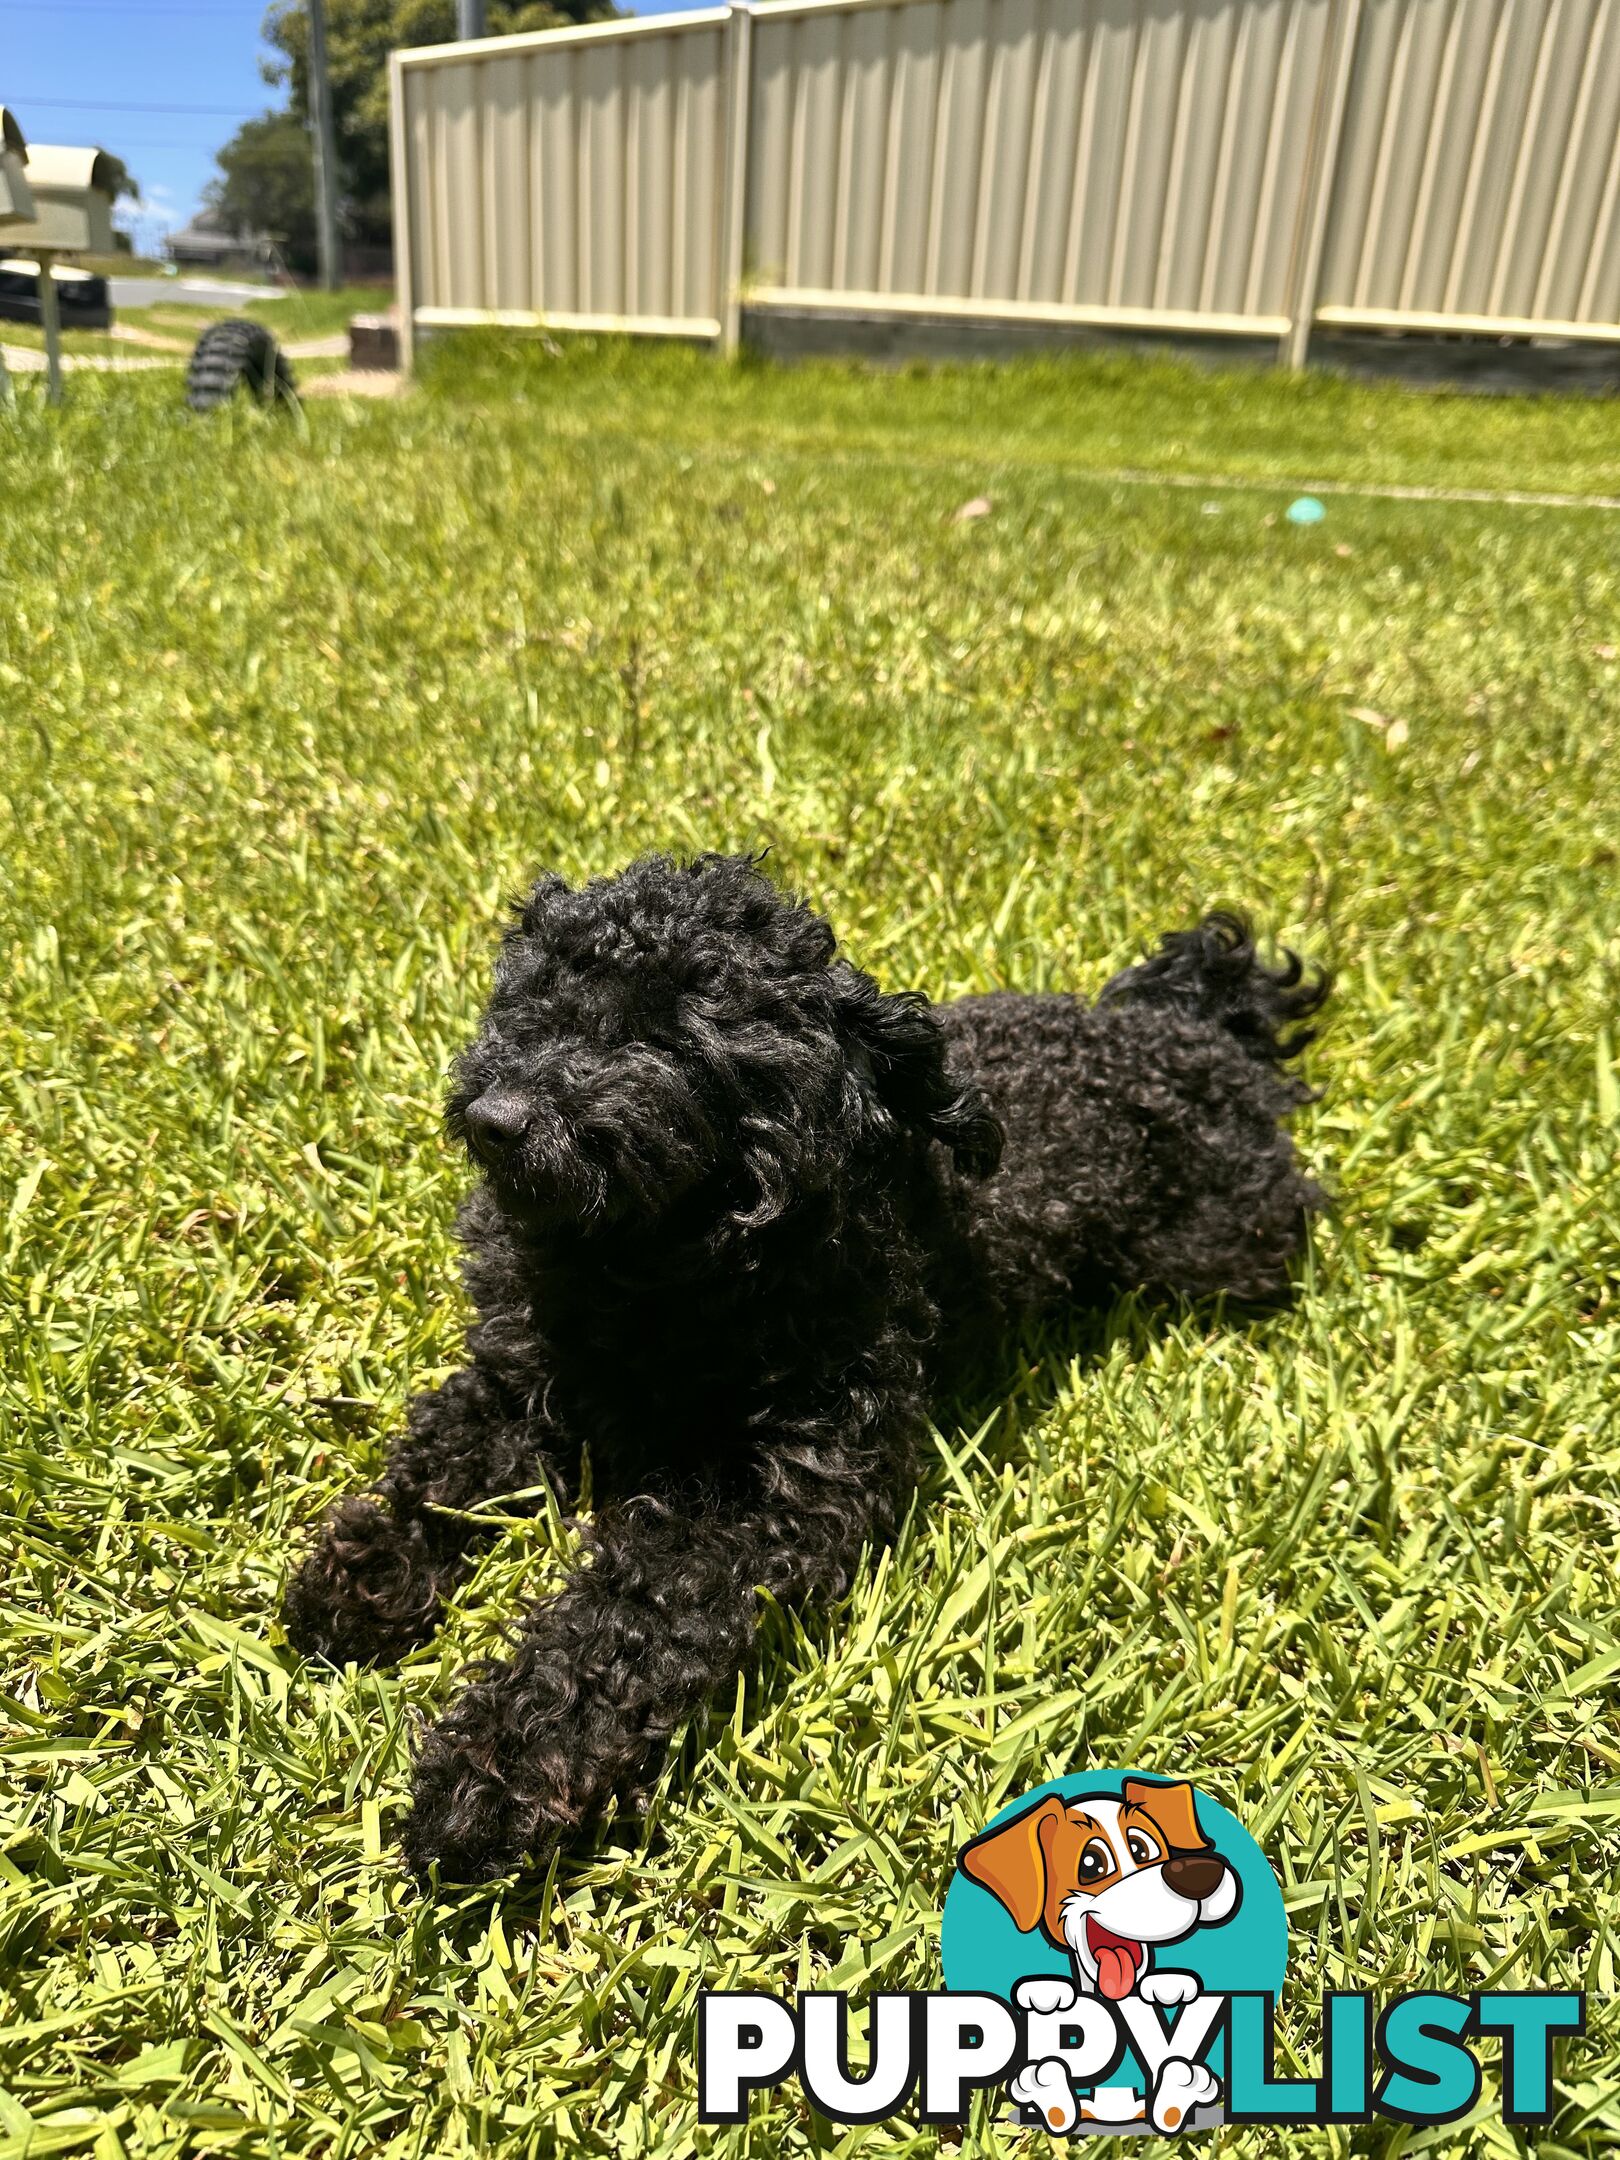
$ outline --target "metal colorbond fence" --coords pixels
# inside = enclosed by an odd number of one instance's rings
[[[547,319],[567,327],[632,327],[719,335],[720,226],[729,18],[723,10],[393,54],[394,200],[406,211],[395,243],[417,323]]]
[[[407,336],[420,327],[489,321],[737,339],[740,308],[1185,330],[1271,338],[1298,365],[1314,324],[1620,338],[1620,0],[794,0],[754,6],[728,8],[394,53],[391,64],[397,244]]]
[[[1471,328],[1536,324],[1551,333],[1620,335],[1620,5],[1604,0],[1364,0],[1350,79],[1316,314],[1325,324]]]

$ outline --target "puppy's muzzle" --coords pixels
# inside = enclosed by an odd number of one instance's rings
[[[464,1116],[469,1146],[486,1165],[497,1166],[506,1160],[533,1122],[530,1108],[520,1097],[506,1090],[494,1089],[480,1096],[467,1106]]]
[[[554,1227],[569,1219],[592,1220],[602,1218],[610,1199],[608,1170],[579,1128],[565,1120],[551,1104],[518,1090],[502,1086],[489,1089],[466,1106],[461,1120],[468,1148],[502,1196],[502,1202],[532,1228]]]

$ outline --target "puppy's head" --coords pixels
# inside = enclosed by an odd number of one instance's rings
[[[804,1193],[827,1188],[858,1152],[899,1144],[905,1136],[943,1142],[965,1170],[993,1168],[1002,1135],[978,1091],[946,1073],[942,1032],[923,997],[881,994],[871,979],[838,959],[827,923],[771,886],[750,858],[703,857],[686,866],[656,855],[574,890],[555,875],[538,881],[504,940],[480,1034],[457,1062],[447,1112],[450,1129],[483,1169],[502,1207],[533,1229],[590,1228],[656,1215],[687,1199],[747,1226],[768,1222]]]
[[[1153,1946],[1179,1941],[1199,1926],[1220,1924],[1236,1911],[1241,1893],[1238,1877],[1201,1829],[1191,1784],[1126,1779],[1120,1797],[1087,1796],[1070,1801],[1050,1796],[967,1845],[959,1860],[964,1873],[997,1896],[1022,1933],[1040,1929],[1050,1942],[1070,1953],[1079,1977],[1090,1989],[1114,2000],[1128,1995],[1152,1963]]]

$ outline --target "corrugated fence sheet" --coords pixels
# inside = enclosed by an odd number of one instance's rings
[[[1025,307],[1235,316],[1281,328],[1331,0],[1194,0],[1176,7],[1143,0],[928,0],[864,7],[834,4],[760,11],[754,22],[747,237],[758,294],[883,296],[885,301],[995,302]]]
[[[1413,317],[1587,326],[1620,323],[1620,6],[1613,0],[1364,0],[1317,302],[1322,321],[1390,323]]]
[[[395,191],[402,291],[410,323],[541,320],[734,339],[739,306],[1186,328],[1274,337],[1298,360],[1312,324],[1522,329],[1620,337],[1620,0],[788,0],[394,54]]]
[[[396,157],[402,159],[408,198],[410,273],[419,321],[535,317],[717,335],[721,182],[728,16],[709,13],[432,49],[433,65],[395,65]]]

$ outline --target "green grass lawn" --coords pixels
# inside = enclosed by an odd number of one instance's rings
[[[0,431],[0,952],[0,1429],[4,1506],[0,2156],[934,2153],[954,2132],[829,2129],[789,2090],[741,2133],[696,2125],[692,2044],[699,1987],[937,1986],[938,1910],[958,1844],[1031,1783],[1090,1762],[1191,1775],[1245,1817],[1282,1876],[1294,1940],[1280,2068],[1315,2063],[1321,1987],[1586,1987],[1591,2035],[1561,2052],[1557,2126],[1527,2135],[1488,2119],[1445,2131],[1225,2131],[1219,2150],[1597,2154],[1620,2145],[1620,1676],[1616,985],[1620,980],[1620,516],[1337,497],[1314,529],[1280,517],[1301,479],[1615,490],[1620,412],[1605,403],[1497,403],[1086,360],[927,377],[721,368],[693,354],[469,347],[398,404],[185,420],[167,378],[77,379],[57,416],[27,383]],[[1300,1140],[1335,1196],[1293,1311],[1261,1320],[1120,1306],[1024,1351],[995,1399],[950,1407],[910,1527],[836,1615],[770,1623],[762,1673],[676,1756],[649,1819],[500,1894],[415,1895],[392,1857],[414,1725],[566,1555],[560,1529],[527,1523],[492,1550],[437,1643],[395,1674],[305,1668],[275,1620],[287,1560],[329,1498],[375,1470],[407,1396],[458,1357],[451,1215],[467,1179],[437,1127],[446,1064],[480,1007],[502,904],[539,866],[601,871],[652,847],[762,847],[888,984],[1093,988],[1164,928],[1232,903],[1339,974]],[[1101,477],[1116,467],[1248,474],[1252,491],[1152,490]],[[1026,2150],[979,2114],[961,2151]]]
[[[112,337],[106,332],[68,328],[62,331],[60,349],[65,356],[93,355],[128,359],[135,356],[137,349]],[[18,351],[45,352],[46,344],[43,327],[38,324],[0,321],[0,345]]]

